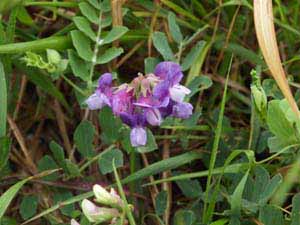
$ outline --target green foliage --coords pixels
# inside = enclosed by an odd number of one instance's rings
[[[31,196],[24,196],[22,199],[20,206],[20,213],[22,217],[24,220],[28,219],[34,215],[36,214],[38,203],[38,197],[33,195],[29,195]]]
[[[160,191],[162,192],[158,193],[155,199],[155,210],[157,215],[159,216],[163,215],[167,207],[167,202],[168,196],[167,198],[168,193],[165,191]]]
[[[115,162],[115,167],[118,168],[123,166],[124,162],[123,158],[123,154],[121,150],[114,148],[113,148],[102,154],[98,161],[100,172],[105,175],[106,174],[113,172],[113,162]]]
[[[2,137],[6,135],[6,126],[7,108],[7,87],[5,74],[3,65],[1,61],[0,62],[0,106],[1,104],[0,113],[0,137]]]
[[[74,133],[74,142],[77,147],[78,150],[83,157],[90,157],[94,156],[95,153],[94,152],[93,140],[94,140],[95,129],[92,123],[88,121],[82,121],[77,127]]]
[[[119,118],[117,118],[113,115],[112,111],[109,107],[105,107],[100,111],[99,116],[99,122],[101,127],[103,131],[102,137],[105,142],[110,144],[114,143],[120,139],[121,137],[121,133],[122,123]]]
[[[0,147],[1,151],[0,156],[0,171],[5,167],[9,158],[10,147],[11,145],[11,140],[9,138],[5,137],[1,137],[0,140]]]
[[[215,1],[181,0],[176,1],[164,0],[159,1],[139,0],[132,2],[101,0],[71,1],[30,1],[2,0],[0,4],[0,119],[0,171],[1,185],[0,212],[1,224],[39,223],[44,224],[68,224],[71,218],[76,218],[81,225],[89,225],[88,220],[81,213],[77,204],[85,198],[93,199],[93,192],[88,192],[95,183],[117,187],[123,201],[132,203],[134,210],[129,205],[122,213],[127,216],[129,224],[165,224],[169,213],[169,223],[176,225],[226,225],[248,225],[258,223],[269,225],[298,225],[300,204],[297,182],[299,173],[300,120],[293,113],[274,80],[270,77],[261,81],[269,72],[258,47],[253,31],[253,4],[246,0],[228,0],[219,4]],[[130,128],[126,126],[106,106],[97,114],[86,109],[85,99],[96,89],[98,76],[106,71],[113,73],[115,84],[126,82],[140,72],[153,73],[155,66],[163,60],[178,62],[184,72],[183,82],[192,91],[186,98],[194,107],[194,114],[188,120],[166,119],[161,126],[147,130],[148,141],[146,146],[135,148],[130,144]],[[277,38],[284,61],[283,65],[297,102],[299,102],[299,80],[296,75],[299,70],[299,0],[284,1],[276,0],[273,4]],[[42,175],[28,169],[27,159],[24,154],[29,156]],[[18,129],[7,123],[8,114]],[[232,69],[226,82],[225,75],[232,62]],[[167,184],[173,187],[168,194]],[[35,178],[32,182],[26,184],[27,180]],[[124,53],[122,60],[116,60]]]
[[[176,15],[174,13],[170,12],[169,11],[168,18],[168,23],[171,34],[173,38],[176,43],[181,44],[181,43],[183,40],[183,36],[181,32],[180,28],[177,23],[176,20]]]
[[[23,180],[18,182],[12,186],[6,191],[1,195],[0,200],[0,218],[1,220],[3,216],[9,205],[15,196],[22,187],[29,179],[25,179]]]
[[[41,172],[49,170],[57,169],[58,167],[58,166],[52,157],[48,155],[46,155],[41,159],[39,160],[38,164],[38,168],[39,172]],[[46,181],[54,181],[58,179],[58,173],[56,172],[54,173],[49,175],[43,178]]]
[[[196,216],[193,211],[187,210],[180,210],[176,212],[174,218],[174,225],[193,225],[196,220]]]
[[[155,47],[160,53],[163,56],[164,60],[169,61],[167,60],[175,61],[175,58],[173,53],[170,47],[166,36],[165,33],[161,32],[155,32],[153,35],[152,40],[153,38],[153,43]]]
[[[300,122],[291,110],[286,100],[273,100],[268,103],[267,123],[270,130],[275,136],[268,139],[268,145],[272,152],[277,152],[287,146],[294,144],[298,144],[300,140],[299,137],[300,126]]]

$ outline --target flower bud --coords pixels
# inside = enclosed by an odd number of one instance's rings
[[[115,192],[113,188],[111,189],[110,193],[103,188],[102,186],[98,185],[94,185],[93,187],[93,191],[96,198],[96,201],[99,203],[106,204],[104,205],[118,206],[122,207],[122,201],[118,194]]]
[[[82,210],[84,214],[90,222],[100,223],[110,221],[114,218],[120,216],[119,211],[116,209],[100,207],[97,206],[89,200],[85,199],[82,203]]]
[[[256,107],[259,112],[264,112],[267,106],[267,99],[266,95],[264,91],[260,86],[260,88],[256,85],[251,85],[251,90],[254,102]]]
[[[59,53],[55,50],[51,49],[47,49],[47,58],[49,63],[54,64],[56,65],[60,63],[61,59],[61,57]]]

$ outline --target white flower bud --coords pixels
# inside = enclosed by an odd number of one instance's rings
[[[98,185],[94,185],[93,187],[93,191],[96,198],[96,201],[99,203],[106,204],[104,205],[118,206],[122,207],[122,201],[118,194],[113,190],[115,189],[111,189],[110,193],[103,188],[102,186]]]
[[[82,203],[82,210],[84,214],[90,222],[100,223],[108,221],[111,221],[113,218],[121,216],[118,210],[116,209],[100,207],[97,206],[89,200],[85,199]]]

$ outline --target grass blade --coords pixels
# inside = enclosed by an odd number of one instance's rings
[[[130,225],[136,225],[132,211],[129,207],[124,191],[120,180],[115,166],[115,162],[113,159],[113,166],[114,174],[119,193],[125,205],[126,206],[124,206],[127,217]]]
[[[7,107],[7,94],[6,81],[4,69],[2,62],[0,60],[0,107],[0,137],[2,137],[6,135],[6,125]]]
[[[211,215],[208,214],[207,209],[207,204],[209,196],[209,192],[211,187],[212,178],[212,174],[215,164],[217,157],[217,153],[220,140],[222,131],[222,127],[226,100],[228,84],[229,75],[232,63],[233,57],[232,55],[225,83],[225,87],[221,104],[221,109],[220,109],[218,121],[213,144],[209,166],[209,172],[206,187],[205,200],[204,205],[203,216],[203,220],[204,224],[207,224],[210,219]]]

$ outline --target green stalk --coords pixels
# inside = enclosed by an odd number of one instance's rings
[[[231,61],[230,62],[226,79],[224,91],[222,100],[221,105],[221,109],[220,109],[218,121],[213,144],[210,161],[209,168],[209,172],[206,187],[205,197],[203,215],[203,224],[207,224],[211,218],[211,216],[209,212],[208,214],[207,208],[207,204],[209,201],[209,192],[211,189],[212,177],[215,164],[217,157],[218,149],[222,131],[223,120],[225,108],[226,98],[227,94],[228,84],[229,75],[232,63],[233,57],[231,57]]]
[[[102,12],[100,9],[99,18],[99,22],[97,34],[96,39],[96,43],[95,43],[93,55],[92,60],[92,64],[90,70],[90,78],[88,82],[88,85],[89,89],[92,89],[92,85],[94,70],[95,66],[97,63],[97,57],[99,49],[99,47],[101,44],[101,35],[102,27],[101,29],[102,19]]]
[[[3,66],[1,60],[0,62],[0,137],[4,137],[6,134],[6,126],[7,108],[7,92],[5,75]]]
[[[68,8],[77,7],[78,5],[78,3],[74,2],[52,2],[40,1],[37,1],[33,2],[26,2],[22,4],[26,7],[29,6],[41,6],[58,7],[64,7]]]
[[[49,49],[62,50],[70,48],[73,45],[69,36],[61,36],[59,37],[51,37],[33,41],[25,42],[0,45],[0,54],[12,54],[23,53],[27,51],[44,51],[45,49]]]
[[[136,225],[133,214],[132,215],[132,210],[130,208],[125,195],[123,188],[115,166],[115,162],[113,159],[113,164],[114,174],[116,181],[116,182],[120,196],[124,203],[124,209],[126,213],[130,225]]]
[[[61,77],[71,86],[82,95],[87,97],[88,95],[89,94],[85,92],[79,87],[64,75],[62,73]]]

